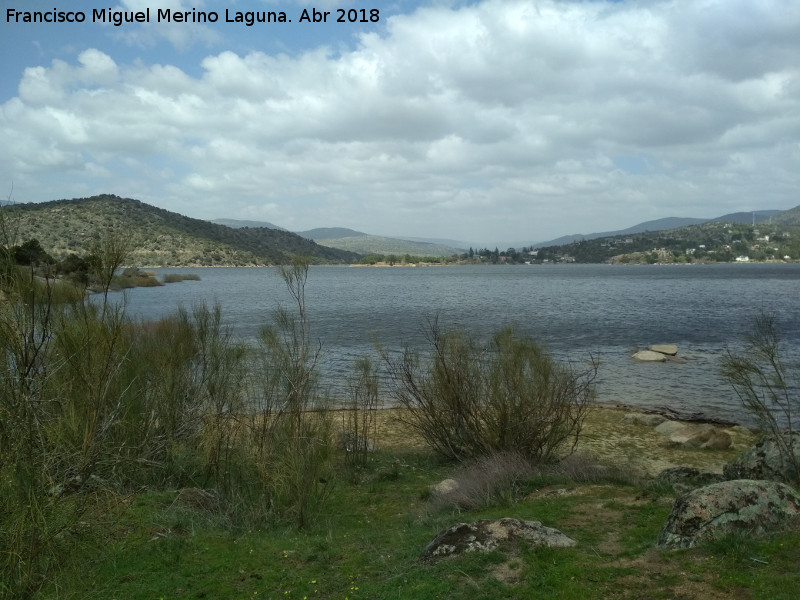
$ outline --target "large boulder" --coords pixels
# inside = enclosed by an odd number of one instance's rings
[[[666,355],[661,353],[648,350],[644,350],[634,353],[631,357],[632,359],[643,362],[666,362]]]
[[[779,481],[797,484],[800,480],[797,461],[800,462],[800,432],[785,432],[781,438],[769,437],[764,438],[754,446],[745,451],[732,462],[723,467],[723,473],[727,479],[755,479]],[[793,461],[789,455],[792,451],[797,462]]]
[[[656,344],[654,345],[650,345],[647,350],[659,353],[670,356],[674,356],[678,353],[678,349],[677,345],[671,344]]]
[[[669,549],[691,548],[705,541],[717,538],[729,533],[739,531],[755,535],[760,535],[770,531],[780,531],[800,523],[800,497],[788,486],[779,482],[744,480],[734,480],[714,484],[691,491],[677,499],[658,539],[658,546]]]
[[[683,423],[672,421],[665,421],[655,428],[656,431],[666,436],[671,444],[682,446],[688,448],[693,448],[719,450],[725,450],[731,446],[732,440],[730,434],[709,424]]]
[[[515,539],[522,539],[534,546],[541,547],[561,548],[575,546],[577,542],[556,529],[546,527],[536,521],[525,521],[513,518],[502,518],[495,520],[481,520],[470,524],[460,523],[441,531],[426,547],[422,554],[423,559],[430,560],[468,552],[488,552],[494,550],[502,542]]]

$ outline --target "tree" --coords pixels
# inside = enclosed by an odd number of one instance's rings
[[[120,232],[113,232],[102,236],[93,243],[89,249],[90,253],[87,259],[90,275],[100,286],[104,296],[104,303],[108,302],[108,295],[114,275],[128,257],[132,247],[129,238]]]
[[[20,265],[36,267],[42,264],[51,264],[55,262],[51,256],[42,248],[39,241],[35,238],[26,241],[19,246],[15,246],[12,250],[12,255],[16,263]]]

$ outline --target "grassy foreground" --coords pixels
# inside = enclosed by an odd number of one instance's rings
[[[797,598],[800,587],[800,532],[789,532],[765,541],[734,536],[701,549],[665,553],[653,547],[676,495],[638,473],[666,463],[708,466],[730,459],[728,455],[706,451],[678,451],[661,448],[645,427],[619,426],[619,410],[593,410],[588,419],[584,447],[605,455],[619,467],[608,478],[576,478],[567,474],[539,474],[522,481],[513,498],[502,495],[471,511],[433,505],[428,486],[454,474],[454,467],[435,458],[412,436],[392,421],[392,411],[382,411],[378,429],[378,448],[365,468],[343,468],[331,482],[331,494],[323,513],[304,530],[276,528],[267,531],[249,530],[222,516],[211,499],[198,490],[146,491],[124,496],[96,493],[97,512],[109,520],[99,530],[113,534],[76,548],[71,566],[52,578],[38,596],[42,598],[154,599],[197,598],[389,599],[600,598]],[[432,564],[419,561],[420,553],[438,531],[454,523],[504,516],[541,521],[578,540],[579,546],[565,550],[532,549],[516,543],[487,555],[467,555]],[[89,515],[84,515],[87,531],[95,527]]]

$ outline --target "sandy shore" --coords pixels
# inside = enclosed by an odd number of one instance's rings
[[[685,448],[671,445],[666,437],[647,426],[623,423],[622,418],[626,413],[638,411],[628,407],[595,406],[589,410],[577,449],[590,452],[616,463],[629,463],[653,475],[671,466],[689,466],[713,472],[721,472],[724,465],[754,443],[756,436],[753,432],[738,426],[722,429],[731,435],[732,445],[728,450],[714,450]],[[405,448],[424,448],[425,444],[421,437],[399,420],[401,409],[386,409],[378,411],[377,434],[377,446],[387,450]],[[337,422],[342,423],[341,416],[336,416]]]

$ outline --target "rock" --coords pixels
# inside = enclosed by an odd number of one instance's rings
[[[574,547],[577,542],[556,529],[546,527],[536,521],[525,521],[513,518],[502,518],[497,520],[481,520],[471,524],[461,523],[452,526],[440,532],[428,545],[422,553],[422,559],[436,559],[467,552],[488,552],[494,550],[502,542],[514,539],[522,539],[534,546],[556,548]]]
[[[436,484],[431,485],[430,489],[432,493],[443,496],[450,494],[458,490],[459,484],[457,480],[450,478],[448,478]]]
[[[730,435],[709,425],[696,425],[690,424],[668,436],[671,442],[690,448],[710,449],[723,450],[729,448],[731,444],[731,439]]]
[[[729,448],[732,442],[731,436],[726,432],[707,424],[689,424],[672,421],[666,421],[655,428],[657,432],[661,433],[669,438],[670,443],[690,448],[722,450]]]
[[[670,420],[666,420],[662,422],[662,423],[655,427],[655,431],[662,434],[662,435],[669,436],[674,432],[684,428],[687,424],[677,421]]]
[[[647,350],[670,356],[675,356],[678,351],[678,347],[673,344],[656,344],[648,347]]]
[[[696,468],[683,466],[679,466],[662,470],[656,477],[656,481],[669,484],[677,493],[682,494],[687,492],[707,485],[724,481],[725,479],[722,474],[702,471]]]
[[[704,541],[714,539],[736,531],[759,535],[772,531],[783,530],[800,522],[800,497],[787,485],[777,482],[745,480],[734,480],[714,484],[691,491],[677,499],[658,539],[658,546],[670,549],[691,548]]]
[[[625,424],[641,425],[649,427],[656,427],[667,420],[664,416],[656,414],[634,413],[627,413],[622,417],[621,422]]]
[[[648,350],[639,351],[631,356],[632,359],[644,362],[666,362],[666,356],[661,353]]]
[[[723,473],[727,479],[755,479],[779,481],[796,484],[800,479],[800,473],[794,463],[782,454],[780,446],[784,446],[784,451],[794,448],[794,456],[800,461],[800,432],[791,433],[787,432],[782,436],[780,445],[774,437],[767,437],[763,439],[754,446],[745,451],[732,462],[723,467]]]
[[[707,439],[704,440],[700,446],[701,449],[718,450],[726,450],[732,446],[732,438],[730,434],[717,428],[712,428]]]

